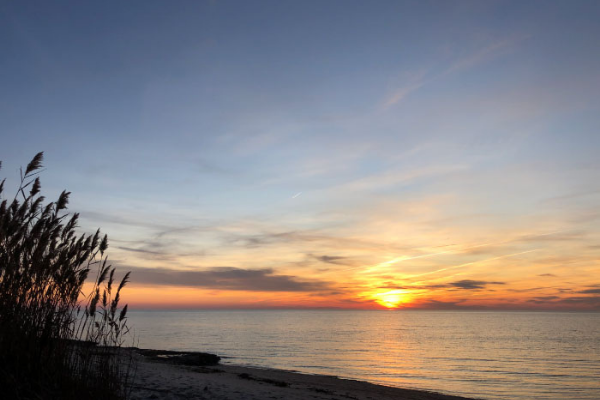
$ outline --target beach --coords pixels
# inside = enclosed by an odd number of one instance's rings
[[[389,387],[353,380],[341,379],[333,376],[305,374],[281,370],[231,365],[181,365],[166,357],[147,356],[138,351],[134,351],[137,365],[131,396],[131,400],[160,399],[174,400],[180,399],[251,400],[275,399],[288,400],[349,400],[458,400],[467,398],[422,391]],[[188,355],[192,353],[181,353]]]

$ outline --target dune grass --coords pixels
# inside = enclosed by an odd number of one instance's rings
[[[70,192],[63,191],[56,201],[46,203],[40,192],[41,186],[39,176],[42,167],[43,153],[38,153],[21,173],[19,186],[12,201],[4,197],[4,180],[0,182],[0,384],[3,398],[20,399],[121,399],[127,397],[127,388],[132,368],[131,357],[123,356],[121,350],[127,331],[127,306],[120,307],[120,295],[129,278],[129,272],[119,282],[115,282],[115,270],[108,262],[106,252],[108,245],[107,235],[101,236],[99,230],[92,235],[76,234],[78,215],[66,213]],[[86,287],[87,293],[82,293],[91,271],[95,277]]]

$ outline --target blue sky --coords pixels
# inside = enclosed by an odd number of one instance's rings
[[[83,231],[100,227],[110,235],[114,263],[132,268],[268,270],[270,275],[328,283],[331,293],[309,293],[325,302],[367,302],[376,282],[404,279],[407,271],[423,273],[472,261],[464,251],[424,258],[428,261],[366,278],[374,266],[401,257],[435,254],[437,246],[470,246],[560,232],[553,242],[522,248],[490,247],[487,259],[527,251],[505,283],[524,289],[542,267],[574,262],[582,267],[554,274],[576,286],[588,282],[598,271],[599,214],[600,84],[600,5],[594,1],[561,2],[533,1],[377,1],[261,1],[216,1],[200,2],[3,2],[0,6],[0,109],[3,174],[14,182],[18,168],[39,151],[45,151],[44,189],[50,198],[64,188],[73,192],[71,210],[81,212]],[[491,282],[498,271],[490,265],[462,276]],[[352,266],[350,281],[340,280],[339,260]],[[303,297],[292,304],[314,304]],[[207,294],[198,292],[200,306]]]

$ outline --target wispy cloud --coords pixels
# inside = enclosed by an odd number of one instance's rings
[[[400,88],[395,91],[384,101],[383,105],[383,109],[386,110],[393,106],[399,102],[405,99],[408,95],[417,90],[429,82],[426,78],[428,70],[423,70],[413,75],[409,78],[409,82],[405,86]]]
[[[385,99],[382,106],[382,110],[387,110],[406,98],[412,93],[418,90],[424,86],[451,74],[470,69],[480,64],[486,63],[494,58],[507,53],[522,41],[530,37],[530,35],[515,35],[488,44],[467,55],[456,59],[447,67],[440,72],[434,73],[433,68],[420,71],[409,78],[408,82],[402,87],[396,90]]]
[[[422,179],[445,175],[453,173],[467,170],[469,166],[462,164],[456,164],[452,165],[434,165],[418,169],[408,171],[404,170],[396,170],[394,169],[368,175],[334,187],[331,190],[335,191],[340,190],[354,192],[360,192],[408,184],[419,179]]]
[[[482,260],[479,260],[458,265],[446,267],[420,274],[411,276],[410,278],[418,277],[435,274],[446,271],[459,268],[463,268],[469,266],[475,265],[476,264],[480,264],[507,258],[514,257],[525,254],[540,250],[541,249],[532,249],[534,250],[529,250],[521,252],[499,256]],[[426,281],[419,281],[424,283]]]
[[[442,248],[447,247],[444,250],[422,254],[412,255],[404,255],[391,259],[370,267],[364,267],[370,270],[379,268],[390,267],[396,264],[404,262],[418,259],[434,257],[449,254],[479,254],[484,253],[479,249],[486,248],[490,248],[496,250],[497,246],[515,242],[526,241],[548,240],[565,231],[555,231],[538,234],[531,234],[505,240],[477,244],[473,245],[461,246],[453,244],[441,246]],[[505,256],[495,257],[487,260],[477,261],[460,265],[465,266],[486,261],[490,261],[512,256],[529,253],[536,250],[530,250]],[[449,267],[438,270],[437,272],[443,271],[454,268],[459,266]],[[565,240],[562,236],[558,236],[555,240]],[[427,273],[413,276],[413,277],[431,274],[432,272]]]
[[[351,264],[349,261],[347,257],[339,256],[335,256],[323,255],[321,256],[310,254],[311,257],[315,259],[324,263],[326,263],[338,265],[346,265]]]
[[[164,252],[156,251],[149,250],[140,248],[134,248],[122,246],[117,246],[116,248],[126,251],[131,252],[147,254],[156,255],[161,255],[161,256],[165,254]]]
[[[87,210],[74,210],[80,213],[80,219],[92,221],[103,225],[106,224],[112,224],[146,228],[161,229],[168,229],[169,226],[153,222],[149,222],[141,218],[133,218],[117,214],[104,213]]]
[[[531,37],[531,35],[522,34],[520,35],[515,35],[490,43],[485,46],[466,56],[454,61],[451,66],[440,75],[441,76],[450,74],[455,72],[469,69],[475,66],[489,61],[494,58],[511,51],[517,44]]]

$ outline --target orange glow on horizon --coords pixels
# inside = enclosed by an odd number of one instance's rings
[[[239,249],[228,247],[217,253],[205,255],[201,266],[191,257],[173,257],[173,266],[146,260],[143,256],[117,248],[113,250],[118,260],[127,259],[132,268],[131,282],[122,293],[122,304],[129,304],[130,309],[309,309],[315,308],[376,310],[415,309],[492,309],[503,310],[518,309],[597,310],[597,282],[591,278],[600,271],[600,263],[595,250],[590,248],[591,239],[577,244],[567,229],[543,229],[541,233],[519,230],[494,232],[484,236],[468,231],[449,232],[440,237],[427,233],[405,235],[410,239],[402,250],[382,251],[371,243],[386,243],[392,247],[391,235],[378,224],[378,229],[347,240],[334,240],[329,236],[311,236],[291,246],[285,241],[268,244],[274,251],[261,253],[253,247]],[[120,278],[127,270],[124,266],[117,269]],[[451,247],[460,251],[439,251],[443,247]],[[89,284],[83,288],[88,295],[91,288]],[[461,238],[450,242],[445,236]],[[254,227],[241,231],[250,234]],[[231,265],[231,267],[211,267],[214,265]],[[144,276],[155,268],[158,272]],[[569,276],[568,286],[563,282]],[[577,250],[577,256],[570,255]]]

